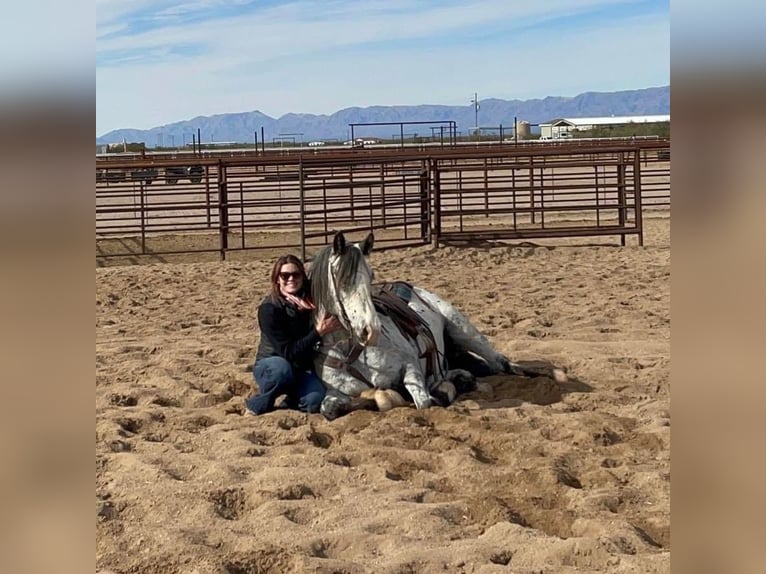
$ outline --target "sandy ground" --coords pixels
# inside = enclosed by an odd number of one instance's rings
[[[377,280],[406,279],[441,294],[461,308],[503,353],[516,360],[549,360],[567,369],[573,381],[561,386],[549,380],[503,376],[487,377],[485,389],[462,397],[451,407],[419,411],[406,407],[386,413],[358,412],[330,423],[320,416],[282,410],[259,417],[242,416],[243,399],[253,390],[250,370],[259,335],[253,311],[266,289],[271,259],[97,268],[96,377],[96,567],[103,572],[277,573],[586,572],[668,572],[670,568],[670,221],[665,217],[645,219],[646,247],[603,245],[606,239],[554,247],[533,244],[409,249],[372,253]]]

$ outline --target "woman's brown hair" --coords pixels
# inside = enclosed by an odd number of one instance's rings
[[[297,266],[302,275],[304,287],[305,287],[307,279],[305,268],[303,262],[297,257],[291,254],[280,256],[276,261],[271,272],[271,289],[270,294],[273,301],[276,301],[282,298],[279,287],[279,274],[282,267],[287,264],[293,264]]]

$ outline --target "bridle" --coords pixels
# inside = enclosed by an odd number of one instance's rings
[[[336,299],[339,307],[341,322],[349,334],[349,340],[352,344],[350,349],[343,360],[337,358],[324,351],[319,352],[325,357],[324,363],[332,368],[345,371],[355,378],[361,381],[371,388],[373,388],[373,384],[357,369],[353,365],[365,348],[355,334],[351,326],[351,322],[342,299],[339,295],[339,290],[336,277],[330,264],[329,272],[336,295]]]
[[[341,321],[348,332],[352,341],[355,345],[360,343],[355,335],[351,326],[351,322],[341,297],[337,282],[336,275],[332,272],[332,268],[330,264],[330,276],[332,280],[333,287],[336,294],[336,300],[340,309]]]

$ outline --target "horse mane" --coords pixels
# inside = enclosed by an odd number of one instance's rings
[[[333,293],[332,284],[333,280],[329,271],[329,263],[333,250],[333,246],[325,246],[313,260],[308,274],[311,286],[311,296],[315,304],[327,307],[325,303],[331,298]],[[340,258],[335,284],[339,287],[348,285],[353,281],[360,266],[364,261],[364,256],[361,250],[354,245],[348,245]]]

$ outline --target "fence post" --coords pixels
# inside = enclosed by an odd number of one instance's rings
[[[305,197],[304,180],[304,170],[302,157],[300,158],[298,167],[299,199],[300,234],[301,254],[302,260],[305,261],[307,256],[306,233]]]
[[[626,217],[625,208],[625,159],[624,152],[620,152],[619,157],[617,178],[618,206],[618,224],[621,230],[624,230]],[[625,234],[621,233],[621,245],[625,247],[626,243]]]
[[[381,215],[383,227],[386,227],[387,223],[387,216],[386,193],[386,185],[384,164],[381,162],[379,171],[380,183],[380,197]]]
[[[206,209],[206,220],[207,228],[212,227],[211,220],[210,192],[210,187],[209,166],[205,165],[205,187]],[[219,173],[219,180],[220,178],[220,171]]]
[[[529,187],[530,209],[531,223],[535,224],[536,220],[534,196],[534,155],[530,153],[529,160]]]
[[[146,253],[146,211],[145,194],[144,183],[142,179],[139,183],[140,195],[140,203],[141,225],[141,250],[142,255]]]
[[[483,171],[484,193],[484,200],[485,218],[489,218],[489,192],[488,169],[488,161],[487,157],[484,157],[483,162]]]
[[[355,221],[356,217],[355,215],[354,194],[354,166],[351,162],[348,167],[349,167],[349,201],[351,221]]]
[[[244,197],[244,186],[242,181],[240,181],[239,186],[239,201],[241,242],[241,247],[244,251],[246,244],[246,233],[245,220]]]
[[[422,167],[420,178],[420,201],[421,233],[421,237],[424,244],[428,244],[429,240],[430,223],[428,215],[429,211],[429,200],[428,196],[429,180],[429,174],[426,163]]]
[[[634,161],[634,198],[635,220],[638,233],[639,246],[643,246],[643,230],[642,207],[641,167],[640,150],[636,150]]]
[[[225,260],[228,247],[228,198],[226,176],[226,171],[221,160],[219,158],[218,163],[219,182],[218,186],[219,190],[219,227],[220,249],[220,260]]]
[[[440,185],[440,175],[439,166],[437,160],[432,160],[432,186],[433,208],[433,215],[432,224],[433,228],[432,239],[432,246],[437,249],[441,232],[441,208]]]

